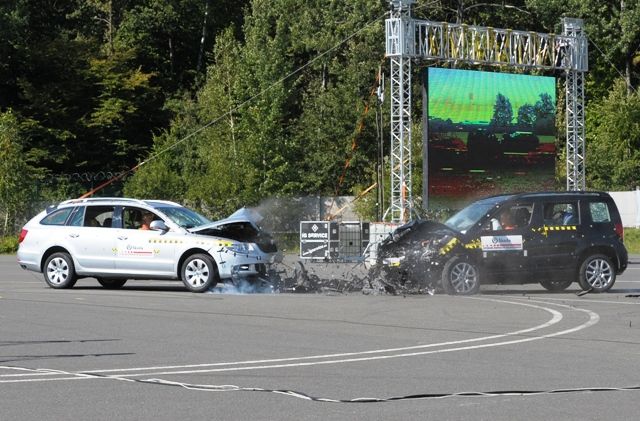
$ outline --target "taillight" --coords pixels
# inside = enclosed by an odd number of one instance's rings
[[[23,228],[19,236],[18,242],[20,243],[24,240],[26,236],[28,231],[27,230]]]
[[[623,242],[624,239],[624,231],[622,223],[616,223],[614,228],[616,233]]]

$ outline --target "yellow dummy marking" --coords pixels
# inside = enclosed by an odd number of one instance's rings
[[[444,255],[450,252],[458,242],[457,238],[452,238],[445,246],[440,249],[440,255]]]
[[[540,233],[545,236],[547,236],[549,232],[570,231],[574,231],[578,230],[576,225],[571,225],[563,226],[565,225],[557,226],[549,226],[545,225],[541,227],[536,229],[532,228],[532,231]]]
[[[475,239],[463,246],[467,249],[474,249],[479,248],[481,247],[481,243],[480,239]]]

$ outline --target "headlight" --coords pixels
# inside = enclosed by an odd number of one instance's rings
[[[385,265],[391,267],[398,267],[404,259],[405,257],[403,256],[401,257],[394,257],[384,258],[382,261],[383,265]]]
[[[225,247],[227,251],[239,254],[245,254],[250,252],[254,250],[253,246],[251,244],[243,243],[234,243],[230,245]]]

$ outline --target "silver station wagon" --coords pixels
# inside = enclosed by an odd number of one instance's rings
[[[221,282],[229,282],[239,279],[251,280],[264,277],[276,254],[276,246],[270,235],[259,228],[257,215],[244,207],[225,220],[213,222],[192,210],[173,202],[156,200],[143,200],[120,198],[91,198],[70,200],[48,208],[30,220],[22,229],[17,257],[19,265],[24,269],[43,273],[45,282],[54,289],[71,288],[79,278],[94,277],[104,288],[121,288],[128,279],[155,279],[182,280],[187,289],[193,292],[203,292]]]

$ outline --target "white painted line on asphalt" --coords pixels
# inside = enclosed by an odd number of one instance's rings
[[[382,355],[353,358],[343,358],[361,355],[367,355],[379,353],[394,353],[404,351],[463,344],[520,335],[549,327],[561,321],[563,317],[561,313],[556,310],[532,304],[530,299],[527,303],[484,298],[469,297],[472,299],[524,306],[543,310],[552,314],[552,318],[547,322],[537,326],[513,332],[503,334],[463,340],[398,348],[394,348],[357,352],[277,359],[207,364],[172,366],[144,367],[124,369],[98,370],[85,371],[76,373],[42,369],[31,375],[69,375],[78,377],[18,379],[12,380],[4,380],[0,379],[0,383],[10,383],[32,381],[71,380],[93,378],[92,373],[97,378],[104,378],[105,373],[116,373],[105,376],[115,379],[124,379],[133,377],[221,372],[254,370],[272,368],[286,368],[345,363],[358,362],[410,357],[431,354],[469,350],[523,343],[562,335],[575,332],[589,327],[600,321],[597,313],[584,309],[578,309],[565,305],[540,301],[536,302],[558,306],[573,311],[579,311],[589,314],[589,321],[570,329],[538,336],[533,336],[507,341],[408,353],[404,352],[391,355]],[[0,375],[0,378],[16,377],[21,375]],[[149,370],[165,370],[157,372],[149,372]],[[190,367],[194,370],[183,370]],[[322,359],[322,361],[307,361]]]
[[[582,298],[545,298],[545,300],[549,300],[573,302],[581,302],[587,304],[605,304],[626,305],[640,305],[640,300],[634,301],[611,301],[595,299],[589,299],[584,297]],[[521,299],[521,296],[510,297],[516,299]]]
[[[549,321],[534,327],[507,333],[463,340],[396,348],[373,350],[357,352],[331,354],[299,357],[246,361],[219,363],[188,365],[164,366],[144,367],[125,369],[119,369],[97,370],[85,371],[85,373],[92,373],[101,374],[113,372],[124,373],[121,375],[127,375],[126,372],[196,368],[257,364],[318,359],[322,359],[381,353],[386,353],[453,345],[501,338],[509,336],[515,336],[546,328],[561,321],[563,317],[561,313],[555,310],[535,305],[530,304],[492,299],[484,299],[482,300],[520,305],[544,310],[551,313],[552,317]],[[0,376],[1,377],[33,375],[34,374],[13,374],[13,375]],[[37,373],[43,375],[50,375],[53,373],[47,372]]]

